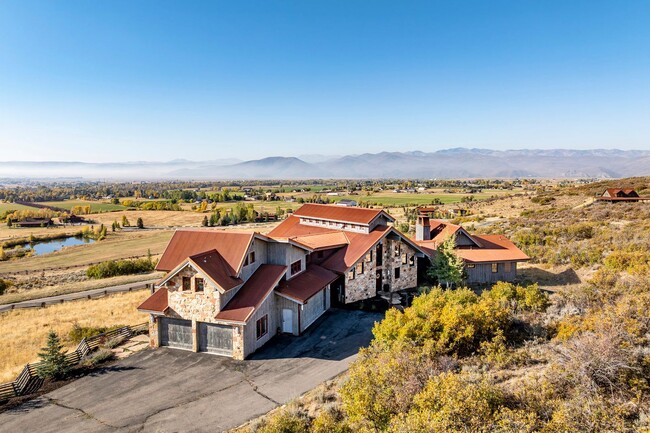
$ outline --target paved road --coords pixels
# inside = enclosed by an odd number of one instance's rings
[[[250,360],[238,361],[212,355],[195,353],[165,348],[140,352],[92,375],[80,379],[48,394],[0,414],[0,432],[50,432],[63,433],[96,432],[100,433],[155,432],[218,432],[235,427],[297,397],[322,382],[343,372],[356,357],[357,348],[369,344],[373,322],[381,319],[382,315],[357,311],[332,310],[314,327],[301,337],[283,336],[276,338]]]
[[[130,283],[102,288],[48,297],[19,302],[10,304],[4,304],[0,305],[0,313],[9,310],[21,308],[31,308],[60,303],[62,302],[88,298],[96,298],[111,293],[123,292],[145,288],[146,284],[153,284],[160,279],[153,279],[145,281]]]

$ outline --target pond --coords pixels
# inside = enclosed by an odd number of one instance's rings
[[[70,238],[65,238],[46,241],[38,241],[31,244],[22,245],[24,249],[33,250],[32,256],[46,254],[61,250],[63,247],[87,244],[95,242],[96,240],[79,237],[68,237]]]

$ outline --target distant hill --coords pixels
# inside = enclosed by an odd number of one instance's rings
[[[549,178],[617,178],[650,175],[650,151],[597,149],[593,150],[547,149],[530,149],[499,151],[484,149],[452,148],[433,152],[385,152],[343,156],[330,158],[322,155],[304,156],[308,161],[295,157],[271,157],[257,160],[245,161],[229,159],[202,161],[177,160],[166,162],[92,163],[72,162],[0,162],[0,178],[39,178],[134,179],[280,179],[325,178],[504,178],[528,177]]]

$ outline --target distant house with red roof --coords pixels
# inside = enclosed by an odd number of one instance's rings
[[[211,230],[179,230],[173,236],[157,266],[157,270],[168,272],[156,286],[157,290],[137,308],[150,314],[151,346],[164,346],[211,353],[243,359],[258,349],[278,332],[300,335],[334,304],[348,304],[384,294],[417,287],[417,259],[426,257],[424,250],[390,225],[395,220],[382,210],[330,205],[306,204],[297,210],[268,234]]]
[[[517,270],[517,263],[529,260],[528,256],[502,235],[471,235],[462,226],[439,220],[431,220],[427,215],[419,215],[417,220],[415,242],[433,259],[439,246],[451,236],[456,235],[456,254],[465,261],[466,283],[471,284],[483,284],[494,283],[498,281],[512,281],[516,278]]]
[[[597,200],[601,201],[616,202],[626,201],[630,202],[634,202],[645,201],[650,200],[650,196],[640,196],[634,189],[630,188],[607,188],[600,197],[597,197]]]

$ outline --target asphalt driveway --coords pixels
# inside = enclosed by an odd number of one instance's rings
[[[357,349],[370,343],[373,322],[381,319],[383,315],[356,311],[331,310],[302,337],[280,336],[273,341],[247,361],[237,361],[217,356],[164,348],[140,352],[109,367],[75,381],[50,393],[0,414],[0,432],[54,432],[58,433],[101,432],[217,432],[232,428],[287,402],[347,369],[356,356]]]

